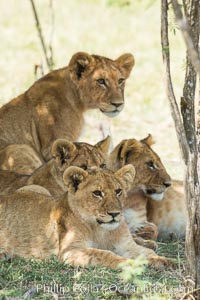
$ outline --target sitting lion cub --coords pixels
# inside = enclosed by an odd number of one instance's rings
[[[25,257],[29,257],[33,256],[39,259],[50,257],[52,255],[58,256],[60,260],[75,266],[94,266],[98,265],[116,268],[120,263],[143,254],[149,261],[149,263],[156,267],[164,267],[172,262],[164,257],[160,257],[152,250],[136,245],[123,218],[122,213],[123,200],[130,185],[134,178],[135,172],[133,166],[128,165],[114,172],[104,169],[92,168],[87,171],[77,167],[70,167],[64,172],[63,177],[64,182],[67,186],[68,192],[63,195],[56,201],[52,198],[45,195],[28,191],[18,191],[1,199],[0,212],[0,246],[3,253]]]
[[[96,55],[92,55],[82,52],[78,52],[72,56],[68,66],[51,72],[34,83],[27,91],[0,108],[0,169],[13,171],[19,174],[26,175],[30,175],[36,169],[51,158],[50,149],[55,139],[62,138],[66,138],[71,141],[76,141],[80,134],[81,129],[83,125],[83,115],[86,110],[91,109],[98,109],[108,116],[113,117],[119,114],[124,106],[124,93],[125,81],[129,76],[134,64],[134,57],[130,54],[124,54],[115,60]]]
[[[116,170],[128,164],[131,164],[135,167],[136,173],[135,179],[129,192],[125,202],[125,217],[132,233],[136,233],[140,237],[147,239],[156,239],[158,234],[160,238],[165,238],[171,234],[181,237],[184,235],[186,224],[186,209],[184,201],[183,193],[180,182],[173,181],[171,187],[171,179],[157,154],[153,150],[151,147],[154,141],[151,135],[142,140],[130,139],[124,140],[116,146],[110,155],[108,165],[112,170]]]
[[[4,171],[0,170],[0,194],[6,194],[14,191],[22,187],[26,186],[30,189],[37,188],[29,185],[38,185],[46,189],[52,196],[56,196],[61,195],[66,191],[66,187],[63,182],[63,174],[66,168],[70,166],[77,166],[87,170],[87,168],[95,166],[103,168],[106,166],[105,162],[107,153],[109,148],[110,140],[109,135],[107,138],[99,142],[94,146],[86,143],[78,142],[73,143],[64,139],[59,139],[54,142],[51,150],[51,154],[53,158],[48,162],[43,165],[34,172],[31,176],[27,176],[21,175],[8,171]]]

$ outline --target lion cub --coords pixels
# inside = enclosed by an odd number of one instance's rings
[[[62,138],[66,138],[71,141],[76,141],[83,126],[83,115],[86,110],[93,109],[98,109],[109,117],[115,117],[121,112],[124,106],[124,95],[125,81],[129,76],[134,64],[134,59],[132,54],[124,54],[115,60],[96,55],[92,55],[82,52],[78,52],[72,56],[68,66],[51,72],[35,82],[27,91],[0,108],[0,169],[13,171],[19,174],[26,175],[30,175],[36,169],[51,158],[50,149],[55,139]]]
[[[22,187],[27,186],[26,188],[36,189],[36,187],[31,185],[38,185],[44,188],[53,196],[57,196],[62,194],[66,191],[66,187],[63,182],[63,173],[67,167],[72,166],[77,166],[82,168],[86,170],[89,167],[97,166],[98,167],[105,168],[106,166],[105,162],[110,143],[110,138],[109,136],[95,145],[86,144],[88,143],[76,142],[75,143],[65,140],[67,139],[59,139],[54,142],[51,151],[52,159],[48,162],[43,165],[39,168],[30,176],[24,176],[8,171],[4,171],[0,170],[0,194],[6,194],[14,191]]]
[[[126,192],[129,188],[134,178],[135,171],[132,165],[127,165],[114,173],[106,169],[94,168],[88,169],[87,171],[77,167],[70,167],[63,173],[63,180],[69,190],[56,201],[52,198],[41,194],[28,191],[18,191],[1,199],[0,212],[0,242],[2,253],[6,252],[12,255],[27,257],[33,256],[39,259],[46,258],[52,255],[58,256],[60,260],[75,266],[94,266],[99,265],[113,268],[117,268],[120,262],[124,262],[131,258],[135,258],[141,254],[148,258],[150,264],[159,268],[171,263],[164,257],[157,256],[154,251],[140,246],[135,243],[123,218],[122,213],[123,200],[126,196]]]
[[[180,237],[184,235],[187,219],[182,187],[180,182],[173,181],[171,187],[171,179],[157,154],[153,150],[151,147],[155,142],[150,134],[149,136],[141,140],[131,139],[124,140],[117,145],[110,155],[108,165],[112,170],[116,170],[128,164],[131,164],[135,167],[136,173],[135,179],[129,192],[125,202],[125,217],[132,233],[136,233],[140,237],[150,239],[156,239],[158,234],[160,238],[165,238],[171,234],[174,234]]]

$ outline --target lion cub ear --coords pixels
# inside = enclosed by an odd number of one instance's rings
[[[135,177],[136,172],[135,171],[135,167],[134,169],[133,165],[129,164],[116,171],[115,174],[121,178],[125,185],[125,189],[128,190],[130,189]]]
[[[67,168],[63,174],[63,180],[65,185],[74,192],[76,192],[78,189],[79,184],[83,182],[88,175],[88,172],[78,167],[70,166],[72,167]]]
[[[105,139],[101,141],[96,144],[95,145],[96,148],[102,152],[106,154],[108,153],[110,146],[111,141],[111,137],[108,135]]]
[[[127,78],[128,78],[133,67],[135,63],[134,56],[132,54],[128,53],[121,55],[120,57],[115,60],[115,63],[116,61],[118,65],[122,72],[126,79]]]
[[[115,155],[116,155],[116,162],[117,160],[120,164],[120,166],[123,166],[127,164],[129,156],[132,154],[136,154],[136,155],[142,151],[142,144],[138,141],[135,139],[127,139],[129,140],[124,140],[118,144],[111,154],[111,157]]]
[[[76,152],[76,148],[75,144],[64,139],[58,139],[53,143],[51,151],[52,156],[55,160],[60,170],[63,170],[69,165],[68,162],[75,154]]]
[[[147,134],[149,135],[145,138],[141,140],[141,142],[149,146],[149,147],[153,145],[154,143],[155,145],[155,141],[151,134]]]
[[[76,80],[78,79],[79,81],[82,75],[85,71],[93,66],[95,61],[94,57],[84,52],[79,52],[75,54],[74,54],[71,59],[69,63],[69,69],[71,73],[72,79]]]

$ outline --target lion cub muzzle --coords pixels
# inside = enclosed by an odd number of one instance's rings
[[[161,188],[158,190],[154,189],[154,188],[142,186],[142,188],[147,197],[148,197],[156,201],[162,201],[164,196],[165,189],[164,186],[161,190]]]
[[[96,218],[98,224],[105,228],[109,229],[113,229],[118,227],[120,223],[122,214],[121,213],[120,211],[111,211],[107,212],[107,215],[103,216],[98,216],[100,217]]]
[[[106,115],[106,116],[110,117],[114,117],[116,116],[123,110],[124,106],[124,102],[121,101],[117,102],[114,101],[110,103],[110,105],[106,104],[108,105],[102,105],[102,108],[100,108],[100,111]]]

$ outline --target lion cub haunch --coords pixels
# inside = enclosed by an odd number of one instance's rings
[[[151,146],[155,143],[151,135],[150,135],[141,140],[131,139],[124,140],[117,145],[110,155],[108,165],[112,170],[116,170],[128,164],[132,164],[135,168],[136,174],[134,181],[125,202],[125,218],[132,232],[140,237],[151,239],[156,239],[158,234],[162,238],[169,237],[171,233],[180,237],[184,235],[186,223],[186,212],[183,194],[180,182],[172,181],[172,187],[170,177],[167,172],[158,155],[153,150]]]
[[[58,138],[66,138],[74,142],[79,137],[81,129],[83,125],[83,115],[86,110],[91,109],[98,109],[108,116],[113,117],[119,114],[124,105],[124,93],[125,81],[129,76],[134,64],[134,59],[132,54],[124,54],[115,60],[96,55],[92,55],[82,52],[78,52],[72,56],[68,66],[51,72],[37,81],[24,93],[0,108],[0,169],[9,170],[24,175],[30,175],[39,165],[50,159],[50,151],[53,141]],[[11,149],[8,145],[14,145]],[[33,165],[29,164],[33,159]]]
[[[77,167],[70,167],[63,173],[63,179],[69,191],[56,201],[46,195],[27,191],[18,191],[1,199],[0,212],[0,238],[2,251],[15,255],[26,257],[47,258],[51,255],[57,255],[61,261],[77,266],[94,266],[98,265],[116,268],[119,263],[126,261],[131,258],[135,258],[142,254],[148,258],[150,263],[157,267],[162,267],[170,263],[166,258],[157,256],[154,251],[135,244],[122,215],[122,211],[123,201],[134,177],[135,173],[133,166],[128,165],[114,172],[97,168],[93,168],[87,171]]]
[[[70,166],[77,166],[83,168],[85,170],[94,166],[102,168],[105,168],[106,166],[105,162],[110,143],[110,138],[109,136],[95,145],[79,142],[71,142],[65,139],[58,139],[53,143],[51,151],[52,159],[33,172],[32,176],[24,176],[8,171],[4,171],[0,170],[0,194],[6,194],[14,191],[24,186],[27,186],[26,189],[31,188],[30,185],[36,185],[47,189],[52,196],[57,196],[62,194],[66,191],[66,187],[63,182],[63,174],[66,168]]]

